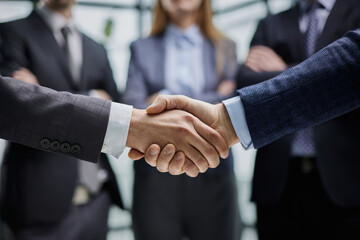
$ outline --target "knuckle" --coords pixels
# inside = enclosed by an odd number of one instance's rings
[[[212,158],[218,158],[218,152],[211,146],[210,146],[206,148],[206,152],[207,156],[210,156]]]
[[[194,122],[194,116],[191,115],[187,113],[186,114],[185,113],[183,117],[186,122],[192,122],[190,123]]]
[[[220,139],[218,133],[214,130],[209,130],[207,134],[210,141],[212,142],[216,142]]]
[[[191,134],[190,128],[189,130],[187,127],[183,126],[179,126],[177,127],[176,128],[176,133],[180,135],[181,136],[183,136]]]

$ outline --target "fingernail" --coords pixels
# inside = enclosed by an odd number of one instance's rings
[[[158,152],[155,150],[151,150],[150,153],[151,156],[153,156],[157,155]]]
[[[180,161],[181,159],[182,161],[182,157],[179,153],[176,157],[176,160]]]
[[[165,150],[165,153],[166,155],[170,155],[174,152],[170,149],[166,149],[168,150]]]

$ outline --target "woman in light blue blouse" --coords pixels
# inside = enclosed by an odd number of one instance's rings
[[[180,94],[212,103],[216,103],[232,96],[235,89],[234,78],[237,68],[235,49],[235,44],[216,29],[212,22],[212,13],[210,0],[158,0],[155,9],[153,28],[150,36],[135,42],[131,45],[131,58],[127,86],[124,95],[124,102],[132,105],[137,108],[146,108],[160,94]],[[135,162],[135,172],[133,214],[133,225],[136,240],[180,240],[186,237],[192,240],[224,240],[240,239],[241,227],[237,198],[236,183],[233,168],[233,160],[231,155],[226,159],[222,159],[219,168],[211,169],[195,178],[190,178],[184,175],[176,176],[160,173],[142,161]]]

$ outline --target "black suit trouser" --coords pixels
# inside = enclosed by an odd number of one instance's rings
[[[107,225],[109,208],[111,204],[111,200],[109,194],[105,191],[104,191],[87,204],[78,206],[73,206],[70,211],[63,220],[61,220],[58,224],[50,225],[43,224],[38,226],[34,226],[26,228],[21,228],[15,231],[10,231],[12,230],[6,227],[5,239],[8,240],[106,240],[108,229]]]
[[[137,240],[181,240],[185,237],[191,240],[239,240],[241,233],[241,225],[237,197],[237,193],[235,177],[233,171],[229,171],[221,174],[201,174],[195,178],[186,177],[186,175],[174,176],[153,171],[142,172],[136,171],[135,176],[134,191],[133,214],[133,223],[135,238]]]
[[[360,207],[342,207],[338,206],[331,201],[323,185],[315,162],[314,166],[307,168],[296,159],[290,159],[289,175],[284,192],[279,202],[275,205],[271,205],[257,204],[257,213],[258,221],[257,225],[259,237],[259,240],[295,240],[342,239],[351,240],[360,239]]]

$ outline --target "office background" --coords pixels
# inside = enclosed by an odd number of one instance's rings
[[[129,59],[130,55],[129,46],[131,42],[141,37],[147,36],[150,30],[152,19],[151,8],[155,0],[77,0],[77,4],[74,9],[74,14],[76,25],[80,30],[99,42],[105,45],[119,90],[124,90],[126,82]],[[276,13],[287,9],[295,2],[292,0],[212,0],[213,7],[215,15],[214,19],[217,27],[236,42],[238,59],[240,63],[247,55],[249,43],[255,30],[258,20],[264,17],[269,13]],[[235,163],[235,171],[237,178],[240,210],[242,219],[246,227],[242,239],[247,240],[256,240],[256,233],[253,228],[256,219],[254,205],[249,201],[255,151],[243,151],[240,145],[233,147]],[[130,210],[132,199],[133,164],[131,160],[127,158],[127,151],[118,159],[112,159],[111,163],[116,171],[126,206]],[[109,221],[110,231],[108,240],[117,239],[132,240],[130,212],[122,211],[114,207],[111,211]],[[0,22],[8,21],[27,16],[33,8],[33,3],[29,1],[21,1],[17,0],[5,1],[0,0]],[[0,159],[3,152],[5,142],[0,139]]]

